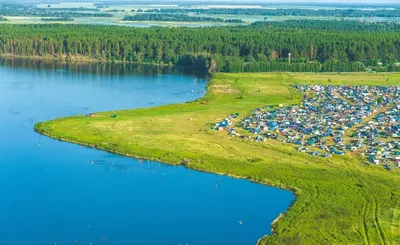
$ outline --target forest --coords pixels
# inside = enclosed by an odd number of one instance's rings
[[[0,4],[0,16],[19,16],[42,17],[113,17],[113,15],[109,13],[99,12],[99,10],[94,8],[59,8],[61,9],[53,8],[38,8],[34,5],[28,4]]]
[[[400,31],[400,24],[396,22],[364,22],[356,21],[334,20],[287,20],[285,21],[265,21],[253,22],[252,25],[261,25],[265,28],[271,27],[272,28],[282,28],[297,29],[320,30],[345,31],[357,32],[372,31],[381,31],[385,32],[392,31]]]
[[[100,9],[96,8],[89,8],[81,7],[69,8],[65,7],[61,8],[51,8],[51,4],[49,4],[47,8],[39,7],[34,7],[36,6],[30,7],[35,9],[38,11],[59,11],[66,12],[64,11],[72,12],[70,11],[85,12],[100,12]]]
[[[238,19],[228,19],[209,17],[205,17],[191,16],[184,14],[138,14],[134,15],[128,15],[123,18],[124,21],[162,21],[189,22],[216,22],[237,23],[244,23],[242,20]]]
[[[330,9],[332,10],[324,9],[272,9],[250,8],[210,8],[206,9],[196,8],[178,8],[174,9],[156,9],[152,11],[167,13],[189,13],[221,15],[245,15],[278,16],[294,16],[333,17],[400,17],[400,9],[383,9],[367,11],[363,10],[355,9]]]
[[[72,59],[79,57],[95,60],[115,62],[147,63],[184,66],[198,70],[233,72],[282,71],[322,72],[327,71],[364,71],[368,68],[378,71],[400,71],[400,37],[397,32],[369,31],[361,32],[357,31],[319,30],[275,27],[271,25],[263,25],[196,28],[164,28],[160,27],[146,28],[136,28],[117,26],[71,25],[45,24],[47,25],[0,25],[0,55],[5,56],[37,57],[39,56],[63,59]],[[287,59],[291,53],[291,60]]]
[[[109,13],[99,12],[92,13],[90,12],[67,11],[58,11],[53,9],[49,10],[38,10],[34,9],[26,10],[20,10],[0,9],[0,15],[5,16],[19,16],[40,17],[113,17],[113,15]]]

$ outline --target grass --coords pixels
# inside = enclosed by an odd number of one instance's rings
[[[304,153],[298,153],[293,145],[279,143],[273,140],[262,143],[258,143],[228,136],[227,132],[211,130],[211,125],[231,114],[238,112],[244,118],[250,110],[260,106],[282,104],[286,105],[300,103],[300,94],[289,86],[294,83],[309,84],[366,84],[371,85],[400,84],[400,74],[350,74],[254,73],[251,74],[215,74],[209,83],[207,95],[201,99],[187,103],[131,110],[117,111],[117,118],[111,118],[112,112],[96,113],[91,117],[77,116],[53,120],[35,125],[35,130],[52,137],[127,155],[151,159],[172,164],[184,164],[189,168],[244,178],[270,185],[292,190],[296,194],[297,198],[293,205],[273,225],[274,234],[260,239],[259,244],[400,244],[400,170],[387,171],[382,167],[361,163],[356,155],[336,156],[330,159],[314,157]]]

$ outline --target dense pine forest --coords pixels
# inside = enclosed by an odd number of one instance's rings
[[[191,16],[184,14],[138,14],[134,15],[131,15],[133,16],[128,15],[123,18],[123,20],[128,21],[163,21],[188,22],[216,22],[237,23],[245,23],[240,19],[227,19],[221,18],[207,17]]]
[[[83,58],[106,61],[169,64],[175,64],[202,70],[232,72],[277,71],[306,71],[310,72],[343,71],[365,71],[368,66],[377,71],[400,71],[400,35],[394,31],[340,31],[333,28],[329,30],[312,30],[303,28],[300,24],[297,28],[283,28],[270,25],[259,25],[236,27],[178,28],[137,28],[110,26],[71,25],[0,25],[0,56],[14,56],[35,57],[40,56],[64,59]],[[289,52],[292,56],[289,62]]]
[[[332,20],[288,20],[284,21],[265,21],[255,22],[251,25],[261,25],[265,28],[269,27],[280,28],[298,29],[319,30],[347,31],[355,32],[358,31],[364,32],[365,31],[400,31],[400,24],[396,22],[366,22],[354,21]]]

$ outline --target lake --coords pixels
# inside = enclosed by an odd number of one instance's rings
[[[22,60],[0,60],[0,245],[95,244],[207,245],[211,244],[226,245],[255,244],[260,237],[270,233],[272,221],[294,201],[294,196],[290,192],[237,179],[190,170],[181,166],[175,167],[155,162],[142,161],[47,138],[34,132],[33,127],[37,122],[65,116],[110,110],[145,107],[189,101],[204,96],[207,79],[201,75],[186,74],[167,67],[139,66],[100,64],[68,64]]]

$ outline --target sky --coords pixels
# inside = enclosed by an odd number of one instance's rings
[[[95,2],[93,1],[100,2],[111,2],[115,1],[122,2],[132,2],[139,3],[137,2],[143,3],[150,2],[154,3],[155,2],[162,4],[163,3],[167,4],[168,3],[175,2],[173,3],[181,2],[206,3],[204,2],[211,3],[233,3],[238,4],[261,3],[265,4],[272,3],[311,3],[332,4],[336,3],[345,4],[345,3],[352,4],[356,3],[363,4],[396,4],[400,5],[400,0],[247,0],[249,1],[243,0],[23,0],[19,1],[11,0],[0,0],[0,2],[54,2],[58,1],[61,2]]]
[[[281,0],[279,1],[275,0],[267,1],[269,0],[259,1],[254,0],[252,1],[247,1],[248,2],[272,3],[278,3],[283,2],[288,3],[286,2],[299,3],[311,3],[309,2],[318,3],[322,3],[326,4],[335,3],[350,3],[348,2],[356,3],[360,3],[379,4],[383,2],[392,3],[399,3],[400,5],[400,0],[332,0],[334,1],[326,0]],[[236,2],[245,3],[246,1],[240,0],[220,0],[217,2]],[[164,2],[162,1],[168,2],[168,0],[160,0],[160,2]],[[189,1],[187,0],[181,0],[184,1]]]
[[[273,2],[288,2],[305,3],[303,2],[310,3],[310,2],[317,3],[322,3],[326,4],[333,3],[357,3],[380,4],[385,2],[386,3],[399,3],[400,5],[400,0],[357,0],[336,0],[332,1],[326,0],[306,0],[308,1],[300,0],[284,0],[282,1],[259,1],[262,2],[266,2],[264,3]],[[230,0],[234,2],[236,1],[234,0]]]
[[[164,2],[168,3],[172,1],[175,2],[183,1],[186,2],[217,2],[238,3],[248,3],[252,2],[263,3],[315,3],[322,3],[326,4],[337,3],[359,3],[372,4],[393,3],[398,3],[400,6],[400,0],[248,0],[250,1],[242,0],[199,0],[201,1],[195,0],[160,0],[156,1],[161,3]],[[133,0],[133,2],[137,2],[135,1],[142,2],[151,1],[153,2],[155,0]],[[112,2],[114,0],[103,0]],[[119,1],[128,1],[126,0],[116,0]]]
[[[306,0],[308,1],[300,0],[290,0],[286,1],[278,1],[281,2],[301,2],[299,3],[305,2],[309,3],[310,2],[314,2],[327,4],[332,3],[351,3],[349,2],[355,3],[359,3],[380,4],[384,2],[389,3],[399,3],[400,5],[400,0],[382,0],[384,1],[378,0],[336,0],[332,1],[322,0]],[[271,2],[269,1],[262,1],[265,2]],[[234,1],[236,0],[232,0]],[[275,2],[277,2],[276,0]]]
[[[255,2],[260,3],[291,3],[289,2],[296,3],[322,3],[326,4],[335,3],[366,3],[370,4],[393,3],[399,3],[400,5],[400,0],[252,0],[248,1],[242,0],[200,0],[200,2],[212,2],[243,3]],[[191,2],[199,2],[196,0],[158,0],[159,3],[165,2],[167,3],[172,1],[176,2],[180,1]],[[146,2],[146,0],[137,0],[141,2]],[[114,0],[104,0],[112,2]],[[123,0],[117,0],[120,1],[125,1]],[[147,1],[151,1],[153,0],[149,0]]]
[[[322,3],[326,4],[337,3],[357,3],[372,4],[393,3],[398,3],[400,6],[400,0],[262,0],[252,0],[248,1],[238,0],[217,0],[217,2],[227,2],[234,3],[232,2],[245,3],[253,2],[264,3]],[[161,2],[168,2],[168,0],[158,0]],[[203,3],[203,1],[207,1],[209,0],[201,0]],[[181,0],[184,1],[191,1],[189,0]],[[214,2],[216,1],[210,0],[209,1],[212,2],[210,1]]]

